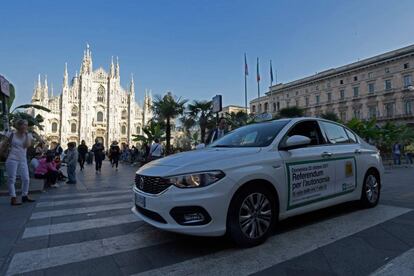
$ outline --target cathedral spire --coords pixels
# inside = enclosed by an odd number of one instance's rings
[[[120,75],[119,60],[117,55],[116,60],[116,66],[115,73],[115,77],[119,79]]]
[[[86,46],[87,47],[85,51],[84,50],[84,55],[81,67],[81,71],[80,74],[91,74],[92,72],[92,54],[88,42]]]
[[[133,73],[131,73],[130,89],[130,94],[134,94],[135,92],[135,86],[134,82]]]
[[[55,96],[54,95],[53,83],[51,83],[51,97]]]
[[[38,80],[37,85],[37,89],[40,89],[41,87],[41,76],[42,75],[38,74]]]
[[[110,78],[114,78],[115,72],[113,59],[113,55],[111,58],[110,75],[109,73],[110,77]]]
[[[64,74],[63,81],[63,87],[68,87],[68,76],[67,67],[67,63],[65,62]]]
[[[43,98],[47,99],[48,97],[49,91],[48,93],[48,88],[47,75],[45,75],[43,91]]]

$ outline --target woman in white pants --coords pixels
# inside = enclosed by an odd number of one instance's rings
[[[8,177],[7,182],[11,199],[11,205],[21,205],[21,202],[18,202],[16,198],[15,184],[16,180],[16,175],[19,174],[21,178],[22,182],[22,202],[32,202],[36,201],[32,199],[28,196],[29,186],[29,173],[27,159],[26,155],[27,149],[31,144],[33,139],[32,135],[28,131],[28,121],[22,119],[15,121],[15,127],[16,131],[10,131],[5,134],[10,139],[11,137],[11,146],[9,154],[6,161],[6,169]]]

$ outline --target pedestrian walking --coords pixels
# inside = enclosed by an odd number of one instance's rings
[[[11,199],[10,201],[11,205],[21,205],[21,202],[18,201],[16,197],[15,185],[17,173],[20,175],[22,182],[22,202],[34,202],[35,200],[31,199],[28,194],[29,192],[29,186],[30,182],[27,158],[27,149],[31,146],[33,138],[32,134],[28,132],[28,121],[23,119],[18,119],[14,125],[15,131],[8,131],[4,133],[6,139],[4,140],[0,149],[0,153],[6,158],[6,169],[8,176],[7,181],[9,192]]]
[[[95,141],[95,143],[92,148],[92,152],[94,153],[95,163],[96,173],[101,172],[102,162],[104,158],[104,146],[101,144],[97,138]]]
[[[399,143],[397,142],[393,145],[392,150],[394,165],[401,165],[401,157],[402,145]]]
[[[150,161],[158,159],[162,157],[164,152],[163,147],[160,143],[159,139],[155,137],[154,142],[151,146],[148,158],[148,161]]]
[[[86,160],[86,156],[88,152],[88,148],[85,142],[85,140],[82,140],[80,145],[79,145],[77,149],[78,151],[78,160],[80,167],[81,172],[84,169],[84,165]]]
[[[74,142],[70,142],[69,144],[68,142],[67,158],[67,167],[68,181],[65,183],[70,184],[76,184],[76,167],[78,159],[78,154],[76,150],[76,145]]]
[[[211,131],[210,132],[208,136],[205,144],[209,144],[222,137],[228,132],[227,128],[226,119],[223,117],[221,117],[218,122],[217,127],[215,128]]]
[[[55,156],[61,156],[63,152],[63,148],[61,147],[60,143],[57,143],[55,149],[54,148]]]
[[[116,166],[116,170],[118,170],[118,165],[121,152],[120,148],[117,141],[113,141],[113,142],[110,147],[109,153],[112,167]]]

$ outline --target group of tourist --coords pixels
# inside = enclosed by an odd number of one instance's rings
[[[397,142],[393,144],[392,149],[392,153],[393,161],[394,165],[401,165],[401,158],[405,156],[406,162],[406,164],[413,164],[414,150],[414,144],[410,144],[406,145],[405,146],[398,142]]]

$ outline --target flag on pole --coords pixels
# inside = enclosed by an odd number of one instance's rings
[[[259,58],[257,58],[257,82],[260,82],[260,78],[259,67]]]
[[[245,69],[245,76],[248,76],[248,67],[247,63],[246,52],[244,55]]]
[[[271,85],[272,85],[274,80],[273,77],[272,61],[273,60],[270,60],[270,75]]]

